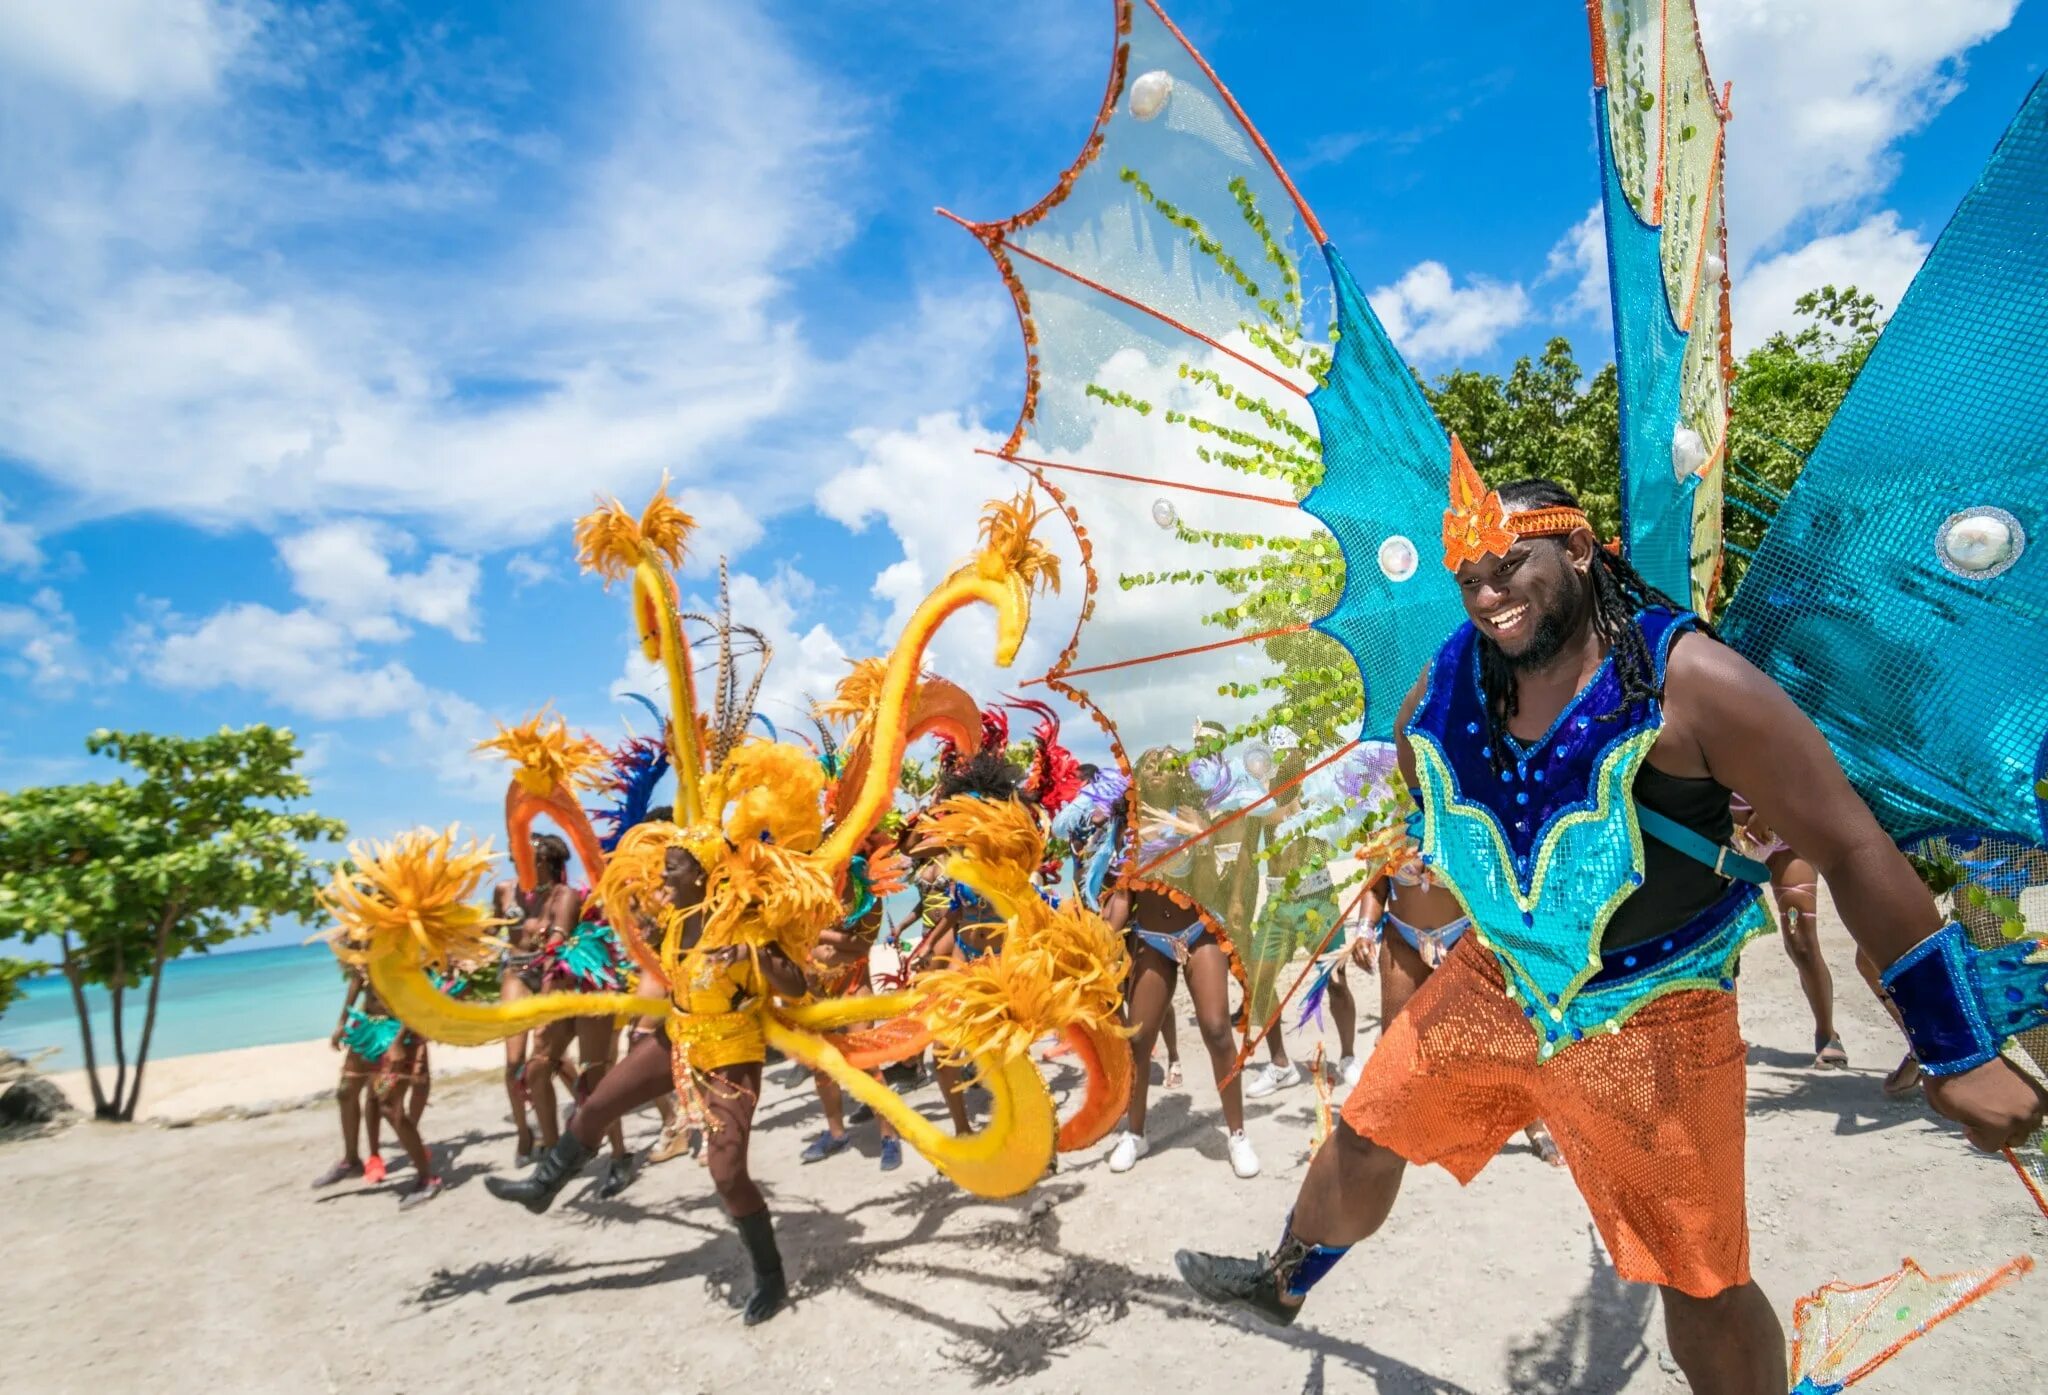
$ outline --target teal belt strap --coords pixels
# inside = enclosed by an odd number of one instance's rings
[[[1638,803],[1636,809],[1639,827],[1643,833],[1709,867],[1725,878],[1760,885],[1770,881],[1769,869],[1763,864],[1699,834],[1693,830]]]

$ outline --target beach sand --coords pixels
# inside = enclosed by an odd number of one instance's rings
[[[772,1069],[753,1150],[795,1286],[798,1306],[762,1329],[743,1329],[730,1303],[748,1268],[701,1169],[685,1158],[649,1170],[616,1201],[597,1202],[579,1182],[541,1219],[489,1198],[480,1178],[512,1168],[497,1050],[438,1053],[441,1080],[425,1126],[452,1187],[429,1207],[400,1215],[396,1187],[307,1189],[338,1149],[332,1108],[306,1108],[183,1128],[84,1126],[0,1149],[0,1382],[17,1391],[732,1390],[1324,1391],[1675,1391],[1655,1293],[1616,1281],[1569,1180],[1515,1143],[1466,1190],[1438,1170],[1411,1170],[1392,1221],[1323,1283],[1301,1324],[1284,1332],[1238,1326],[1192,1304],[1172,1271],[1172,1250],[1187,1243],[1247,1253],[1272,1243],[1304,1168],[1315,1099],[1306,1085],[1251,1104],[1249,1129],[1266,1169],[1244,1183],[1230,1175],[1197,1033],[1186,1023],[1188,1089],[1154,1092],[1151,1155],[1127,1176],[1109,1176],[1094,1149],[1024,1198],[995,1204],[962,1195],[913,1154],[895,1175],[877,1172],[873,1129],[857,1130],[858,1149],[808,1168],[795,1155],[820,1123],[808,1085],[788,1066]],[[1749,1177],[1755,1271],[1780,1310],[1828,1279],[1872,1280],[1909,1255],[1940,1272],[2042,1251],[2045,1227],[2002,1158],[1975,1155],[1918,1100],[1892,1104],[1877,1089],[1900,1044],[1852,969],[1846,936],[1825,922],[1852,1071],[1810,1071],[1810,1025],[1789,964],[1773,942],[1750,949],[1741,1002],[1750,1051]],[[1858,1390],[2036,1390],[2048,1276],[2022,1279],[1930,1334]],[[336,1057],[320,1042],[154,1063],[145,1113],[191,1118],[227,1105],[299,1098],[330,1085]],[[652,1139],[652,1114],[632,1122],[636,1145]],[[929,1085],[912,1098],[930,1114],[942,1109]]]

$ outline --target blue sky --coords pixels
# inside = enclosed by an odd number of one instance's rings
[[[929,0],[277,6],[241,0],[0,2],[0,787],[100,776],[81,743],[94,726],[196,731],[259,720],[290,724],[309,745],[318,806],[368,836],[451,819],[492,832],[503,777],[467,744],[548,700],[602,736],[622,731],[618,689],[647,680],[629,657],[626,600],[573,573],[568,524],[598,490],[639,503],[667,469],[703,525],[693,587],[729,554],[737,609],[776,640],[767,710],[777,718],[887,640],[895,616],[968,542],[952,505],[1003,485],[973,450],[1008,429],[1022,376],[1010,304],[979,246],[931,208],[996,218],[1042,195],[1089,130],[1108,59],[1110,0],[979,6]],[[1583,12],[1572,0],[1326,5],[1181,0],[1169,9],[1260,125],[1403,345],[1424,369],[1501,367],[1564,332],[1589,365],[1606,360]],[[2048,38],[2039,0],[1699,0],[1714,75],[1734,83],[1729,195],[1738,347],[1788,323],[1792,298],[1822,281],[1857,282],[1893,303],[2035,75]],[[993,684],[962,648],[960,677]]]

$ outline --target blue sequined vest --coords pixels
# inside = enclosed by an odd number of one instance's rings
[[[1469,622],[1457,630],[1432,661],[1425,694],[1408,727],[1419,783],[1424,857],[1467,907],[1479,940],[1500,962],[1508,989],[1539,1036],[1539,1059],[1548,1059],[1591,1034],[1618,1031],[1630,1015],[1659,996],[1684,989],[1729,989],[1743,943],[1769,927],[1754,886],[1734,881],[1722,899],[1667,933],[1614,952],[1613,962],[1602,961],[1601,936],[1617,908],[1643,882],[1642,838],[1631,790],[1663,723],[1661,704],[1643,700],[1622,711],[1622,686],[1610,657],[1540,739],[1526,744],[1512,739],[1498,767],[1492,757],[1479,674],[1479,634]],[[1652,610],[1639,615],[1660,689],[1672,641],[1698,623],[1692,614]]]

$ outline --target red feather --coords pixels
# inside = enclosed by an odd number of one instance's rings
[[[1059,740],[1060,722],[1057,712],[1043,702],[1006,695],[1007,705],[1036,715],[1040,719],[1033,733],[1036,748],[1026,788],[1049,813],[1056,813],[1078,794],[1084,783],[1078,760]]]

